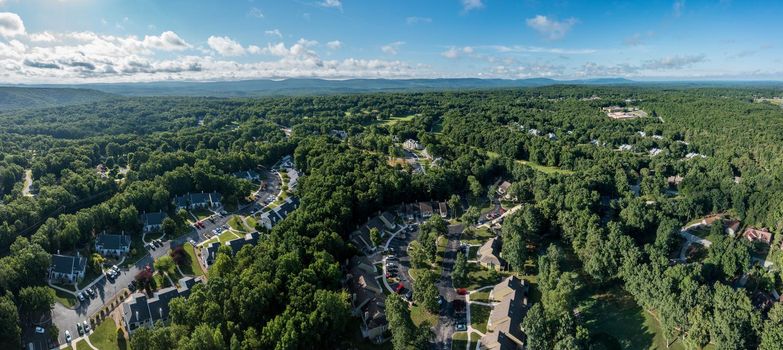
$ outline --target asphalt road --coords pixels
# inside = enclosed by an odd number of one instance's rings
[[[437,285],[440,295],[446,301],[442,303],[437,326],[435,327],[436,343],[439,349],[451,349],[452,337],[455,332],[454,328],[457,315],[454,310],[452,305],[454,300],[460,300],[465,301],[464,296],[458,295],[454,289],[451,275],[456,257],[459,247],[459,238],[461,234],[461,230],[454,227],[450,227],[449,234],[447,235],[448,241],[444,254],[444,258],[442,262],[442,267],[441,278]]]

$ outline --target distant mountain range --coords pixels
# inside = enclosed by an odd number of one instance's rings
[[[329,94],[392,91],[423,91],[526,87],[536,87],[560,84],[588,84],[603,85],[630,84],[635,82],[623,78],[602,79],[574,80],[563,81],[544,78],[521,79],[517,80],[499,79],[460,78],[458,79],[359,79],[337,80],[313,79],[255,80],[208,82],[160,82],[138,83],[87,84],[73,85],[35,85],[35,87],[55,88],[60,87],[91,89],[124,96],[200,96],[223,97],[248,97],[261,96]]]
[[[719,81],[677,81],[643,82],[619,78],[611,78],[572,80],[557,80],[545,78],[517,79],[497,79],[456,78],[452,79],[355,79],[341,80],[307,79],[259,80],[204,82],[164,82],[130,83],[77,84],[65,85],[14,85],[0,88],[0,111],[23,108],[35,108],[57,106],[92,102],[120,96],[193,96],[226,97],[292,96],[379,92],[428,91],[441,91],[475,89],[514,88],[527,88],[557,85],[627,85],[689,87],[718,86],[734,86],[783,87],[783,83],[771,81],[763,82]]]
[[[64,88],[60,87],[56,88],[10,87],[0,87],[0,111],[29,108],[39,108],[80,104],[98,101],[110,98],[115,95],[93,89],[77,88]]]

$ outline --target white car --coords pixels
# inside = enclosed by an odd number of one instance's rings
[[[85,319],[83,322],[83,326],[86,334],[87,333],[90,332],[91,329],[89,324]]]
[[[41,334],[45,333],[45,329],[42,327],[38,326],[36,327],[35,328],[35,333]]]
[[[65,336],[66,342],[70,343],[72,339],[69,331],[67,329],[65,332]]]

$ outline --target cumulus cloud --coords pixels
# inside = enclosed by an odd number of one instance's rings
[[[320,5],[324,7],[331,8],[337,8],[342,9],[342,1],[340,0],[325,0],[321,2],[320,1]]]
[[[24,24],[20,16],[15,13],[5,12],[0,12],[0,36],[6,37],[6,38],[24,35],[26,32]]]
[[[267,30],[264,32],[266,36],[268,36],[282,38],[283,35],[282,34],[279,29],[273,29],[271,30]]]
[[[34,33],[29,35],[29,39],[34,42],[52,42],[56,40],[56,38],[51,33],[47,32],[44,32],[40,33]]]
[[[228,37],[216,36],[210,36],[207,42],[210,48],[215,51],[220,55],[229,57],[234,56],[240,56],[245,54],[246,52],[245,48],[240,44],[232,39]]]
[[[147,47],[156,49],[164,51],[181,51],[187,49],[191,47],[186,41],[181,38],[175,33],[171,31],[167,31],[158,36],[145,36],[144,43]]]
[[[474,53],[474,48],[473,48],[469,46],[466,46],[461,48],[455,47],[451,47],[447,50],[441,53],[442,56],[451,59],[457,58],[464,54],[470,54]]]
[[[696,55],[672,56],[649,60],[645,61],[638,65],[630,64],[604,65],[593,62],[588,62],[582,65],[575,75],[580,76],[628,76],[641,75],[652,72],[673,72],[691,67],[693,65],[706,61],[706,55]]]
[[[561,21],[541,15],[536,16],[528,19],[526,21],[527,26],[533,29],[545,38],[549,40],[555,40],[563,38],[578,21],[577,19],[571,18]]]
[[[406,18],[406,23],[410,25],[419,24],[424,24],[431,23],[432,19],[428,17],[422,17],[412,16]]]
[[[342,42],[338,40],[334,40],[326,43],[327,48],[328,48],[331,50],[337,50],[341,48],[342,48]]]
[[[387,54],[392,55],[396,55],[398,52],[400,47],[406,43],[402,41],[396,41],[391,43],[390,43],[381,47],[381,51]]]
[[[479,9],[484,7],[483,0],[462,0],[461,3],[462,1],[463,10],[467,12],[472,10]]]
[[[263,13],[259,8],[253,7],[249,10],[248,15],[248,16],[258,18],[260,19],[265,17]]]

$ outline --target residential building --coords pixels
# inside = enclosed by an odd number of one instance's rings
[[[758,229],[750,227],[745,230],[742,236],[752,242],[760,242],[764,243],[768,245],[772,242],[772,233],[764,229]]]
[[[497,192],[499,195],[503,195],[503,196],[508,194],[511,186],[512,185],[511,183],[507,181],[503,181],[497,188]]]
[[[421,218],[425,219],[430,218],[433,214],[433,208],[431,202],[427,201],[422,201],[424,202],[419,202],[419,213],[420,211]]]
[[[354,257],[351,262],[349,271],[345,278],[345,283],[351,295],[351,305],[352,315],[362,318],[362,323],[360,327],[363,337],[368,339],[377,344],[383,342],[383,334],[388,330],[388,324],[385,314],[385,297],[382,287],[376,278],[376,270],[370,261],[365,257]]]
[[[160,212],[148,213],[143,213],[141,216],[141,220],[143,224],[143,232],[147,233],[161,230],[163,222],[167,216],[166,212],[158,211]]]
[[[124,231],[120,234],[107,234],[105,231],[96,237],[95,247],[97,252],[104,256],[118,257],[126,254],[130,251],[131,239],[129,235],[125,235]]]
[[[51,257],[51,265],[49,269],[49,280],[52,282],[57,282],[74,283],[84,277],[87,263],[87,258],[80,256],[77,252],[77,256],[73,256],[54,254]]]
[[[505,299],[511,295],[517,290],[527,291],[527,286],[524,280],[522,280],[512,275],[499,283],[494,287],[490,293],[490,299],[497,301],[501,301]]]
[[[208,193],[200,192],[202,193],[190,193],[180,196],[175,197],[173,201],[177,209],[177,210],[184,209],[199,209],[216,208],[221,206],[221,200],[222,196],[218,193],[214,192]]]
[[[523,345],[524,336],[521,328],[521,324],[528,309],[527,288],[524,281],[512,276],[505,279],[495,286],[490,294],[491,299],[499,301],[493,308],[488,319],[487,328],[488,332],[481,338],[481,343],[482,349],[521,349]]]
[[[295,197],[287,197],[282,204],[275,208],[269,211],[259,214],[258,213],[259,222],[264,228],[271,230],[276,224],[284,219],[299,206],[299,199]]]
[[[448,207],[446,202],[438,202],[439,209],[439,213],[442,218],[446,218],[448,215]]]
[[[247,170],[245,171],[240,171],[233,173],[233,176],[242,179],[252,182],[259,182],[261,179],[261,175],[257,172],[253,170]]]
[[[740,221],[738,220],[730,220],[725,223],[725,232],[731,236],[732,237],[734,237],[739,230],[740,226]]]
[[[631,151],[633,148],[633,146],[628,144],[621,144],[618,149],[621,151]]]
[[[164,323],[168,321],[169,311],[169,303],[175,298],[180,297],[187,298],[190,294],[192,287],[196,284],[201,282],[201,278],[185,277],[178,281],[179,287],[174,286],[161,289],[154,296],[150,298],[144,293],[135,293],[127,301],[122,304],[123,312],[123,321],[126,331],[131,334],[140,327],[151,326],[160,321]]]
[[[478,251],[478,261],[483,267],[500,271],[504,269],[506,262],[500,257],[501,247],[501,243],[500,238],[494,237],[483,244]]]
[[[289,168],[287,169],[288,181],[287,185],[290,191],[296,189],[300,175],[298,171],[299,170],[297,170],[293,168]]]
[[[657,148],[653,148],[649,150],[650,157],[651,156],[655,156],[659,155],[662,151],[661,149]]]
[[[411,139],[407,139],[407,140],[403,142],[403,148],[410,151],[419,150],[420,150],[424,149],[423,145],[421,145],[418,141]]]
[[[684,179],[683,177],[679,175],[674,175],[676,176],[671,176],[667,177],[667,183],[671,186],[677,186],[681,184]]]
[[[396,229],[396,222],[395,224],[396,219],[394,215],[391,212],[385,211],[379,216],[379,219],[383,222],[387,230],[392,230]]]
[[[260,233],[256,231],[248,233],[243,237],[228,241],[223,244],[231,248],[232,254],[236,255],[244,246],[249,245],[253,246],[257,244],[260,238]],[[214,263],[217,257],[217,254],[221,245],[220,242],[213,242],[202,248],[202,253],[201,255],[205,266],[208,267]]]

